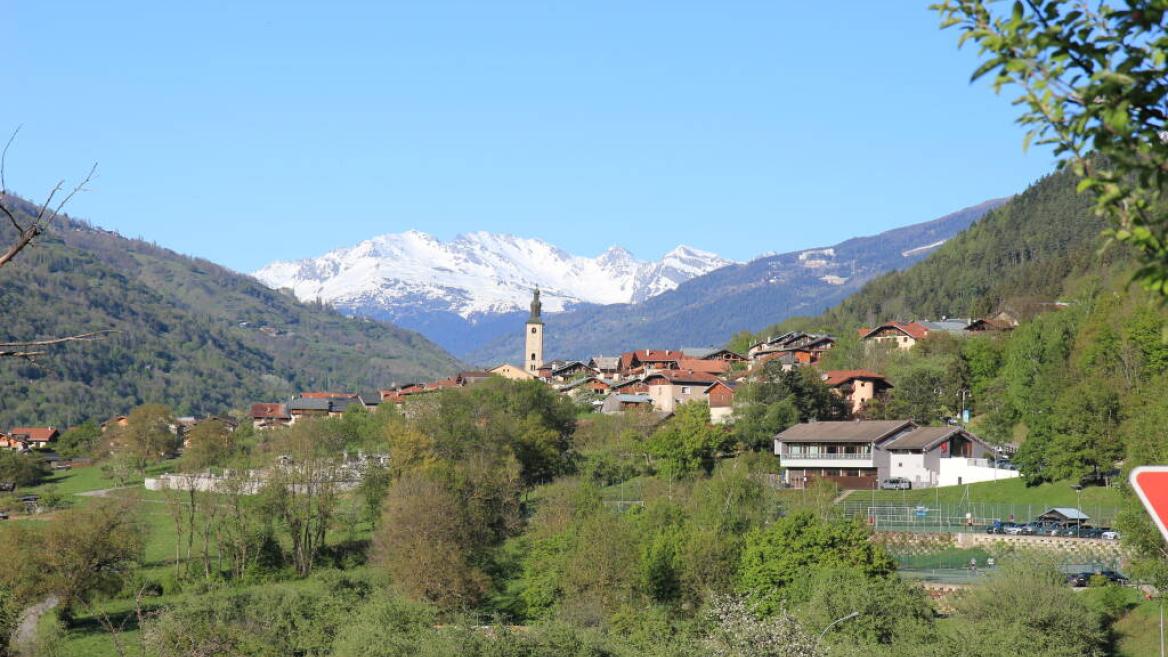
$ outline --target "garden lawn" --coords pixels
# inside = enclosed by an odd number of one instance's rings
[[[956,505],[966,502],[973,504],[997,504],[1030,505],[1036,508],[1075,507],[1081,503],[1084,510],[1100,507],[1113,508],[1121,506],[1119,489],[1095,486],[1083,488],[1080,494],[1075,492],[1070,481],[1047,483],[1028,487],[1024,479],[1016,478],[992,482],[905,491],[888,490],[855,492],[848,497],[848,501],[873,500],[880,502],[902,502],[929,505],[935,504]]]

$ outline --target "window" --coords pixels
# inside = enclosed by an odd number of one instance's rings
[[[534,361],[536,360],[536,354],[534,353],[532,353],[530,357],[531,360]]]
[[[531,334],[533,334],[533,335],[537,333],[537,328],[533,326],[531,329]]]
[[[683,386],[681,390],[681,394],[690,394],[690,390],[691,390],[689,386]]]

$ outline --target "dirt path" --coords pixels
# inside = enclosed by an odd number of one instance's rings
[[[837,505],[844,501],[848,497],[855,491],[851,490],[843,490],[833,501],[833,505]]]
[[[28,649],[35,640],[38,625],[42,616],[57,606],[59,601],[56,595],[51,595],[44,600],[25,609],[21,616],[20,622],[12,641],[20,654],[26,654]]]
[[[107,497],[114,492],[133,488],[137,488],[137,486],[131,485],[115,487],[110,488],[87,491],[76,493],[77,496],[90,497]]]

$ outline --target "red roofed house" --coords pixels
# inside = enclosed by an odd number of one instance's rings
[[[54,427],[15,427],[9,431],[4,440],[9,448],[16,449],[44,449],[49,447],[50,443],[55,442],[59,436],[59,431]]]
[[[928,329],[915,321],[906,323],[896,322],[889,322],[870,329],[866,328],[859,329],[861,338],[866,344],[888,344],[895,345],[898,349],[905,350],[911,349],[918,341],[924,339],[928,334]]]
[[[730,361],[726,360],[718,360],[692,359],[684,358],[678,361],[678,369],[683,370],[688,370],[713,374],[723,374],[730,370]]]
[[[718,380],[708,386],[704,392],[710,411],[711,422],[715,424],[721,424],[729,421],[733,412],[734,386],[723,381]]]
[[[285,405],[280,403],[255,403],[251,405],[250,416],[253,421],[253,427],[258,430],[290,425],[293,420]]]
[[[655,410],[663,412],[673,412],[678,405],[692,400],[705,401],[705,391],[718,379],[712,374],[687,370],[664,370],[647,375],[644,379]]]
[[[624,375],[652,370],[663,370],[678,369],[678,363],[680,359],[684,358],[684,354],[678,350],[660,350],[649,349],[623,353],[620,358],[620,370]]]
[[[854,415],[860,415],[867,404],[893,387],[891,383],[882,375],[866,370],[833,370],[824,372],[822,376],[824,383],[847,401],[849,406],[849,412]]]

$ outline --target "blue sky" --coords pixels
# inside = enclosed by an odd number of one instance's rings
[[[5,63],[6,101],[0,105],[0,133],[24,125],[9,158],[9,184],[18,192],[37,198],[61,176],[79,176],[96,160],[100,176],[70,210],[103,226],[248,272],[272,260],[310,256],[378,234],[416,228],[446,239],[474,229],[541,237],[578,254],[593,255],[616,243],[648,260],[682,242],[738,259],[819,245],[924,220],[991,198],[1017,192],[1053,167],[1048,151],[1023,152],[1012,106],[982,84],[968,84],[976,53],[956,50],[956,32],[941,32],[925,1],[755,2],[502,1],[332,2],[94,2],[87,0],[10,3],[0,24],[0,55]]]

